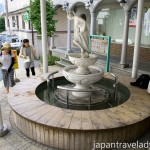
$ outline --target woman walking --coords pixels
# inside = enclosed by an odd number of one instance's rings
[[[21,47],[19,56],[22,58],[24,58],[24,66],[26,70],[26,76],[29,77],[30,77],[30,68],[33,76],[35,75],[34,62],[35,53],[36,53],[32,46],[29,45],[29,40],[28,39],[24,39],[23,42],[23,46]]]
[[[12,51],[11,52],[11,47],[10,43],[6,42],[2,45],[4,46],[0,49],[2,50],[0,54],[1,60],[0,64],[1,62],[2,75],[5,88],[6,88],[6,92],[9,93],[9,87],[13,87],[15,85],[14,78],[14,67],[13,69],[14,61],[14,55]]]

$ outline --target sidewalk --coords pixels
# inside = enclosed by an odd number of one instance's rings
[[[1,138],[0,139],[0,150],[56,150],[56,149],[48,147],[32,140],[23,134],[16,126],[13,120],[11,109],[9,105],[8,106],[7,97],[4,87],[3,89],[3,84],[4,83],[0,82],[0,102],[2,110],[3,119],[4,125],[5,123],[8,127],[8,131],[9,130],[8,134]],[[22,68],[20,68],[20,69],[16,71],[17,77],[18,78],[21,80],[23,80],[23,78],[26,78],[25,74],[25,70]],[[143,137],[139,139],[139,142],[143,142],[144,143],[148,141],[150,142],[150,131],[143,136]],[[49,72],[54,72],[52,71],[60,70],[61,68],[57,66],[53,66],[49,67]],[[41,74],[41,72],[36,67],[36,75]],[[145,150],[143,149],[139,149],[140,150]],[[137,149],[135,149],[135,150],[139,150]],[[132,148],[131,150],[133,150]],[[32,76],[31,77],[32,79]]]
[[[3,86],[3,82],[1,80],[0,85],[0,103],[2,111],[3,121],[7,126],[9,131],[8,134],[1,138],[0,139],[0,150],[56,150],[56,149],[48,147],[32,140],[23,134],[16,126],[13,120],[13,118],[12,114],[11,109],[7,101],[7,96],[5,90]],[[16,71],[17,77],[18,79],[23,80],[24,77],[25,79],[25,70],[22,68]],[[36,69],[36,73],[39,74],[39,69]],[[54,67],[55,70],[58,67]],[[32,76],[31,77],[32,79]]]
[[[139,62],[139,70],[138,68],[139,72],[139,73],[146,72],[144,73],[150,74],[150,62]],[[110,56],[110,65],[120,67],[122,67],[118,65],[120,65],[120,57],[116,56]],[[127,59],[127,62],[129,66],[130,67],[126,68],[125,68],[121,70],[128,71],[131,73],[132,73],[132,68],[133,60],[129,59]],[[106,61],[106,57],[101,55],[99,57],[99,61],[102,61],[100,60],[105,61]]]

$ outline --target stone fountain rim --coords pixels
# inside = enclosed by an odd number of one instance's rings
[[[68,74],[70,74],[70,75],[75,75],[79,77],[83,76],[82,77],[85,77],[86,76],[86,77],[91,77],[91,75],[93,76],[96,76],[96,75],[103,75],[104,74],[104,70],[101,68],[97,66],[89,66],[89,68],[94,69],[96,70],[99,71],[98,73],[94,73],[94,74],[86,74],[86,75],[77,74],[77,73],[71,73],[67,71],[71,69],[77,69],[77,66],[75,65],[68,66],[62,69],[62,71]],[[98,69],[95,69],[95,68],[98,68]],[[96,67],[94,68],[94,67]]]
[[[68,56],[68,57],[76,59],[81,59],[81,54],[82,53],[70,53]],[[87,59],[94,59],[98,58],[98,55],[90,53],[88,58],[82,58],[82,59],[86,60]]]

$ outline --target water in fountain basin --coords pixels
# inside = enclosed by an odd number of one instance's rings
[[[67,108],[67,92],[64,90],[58,90],[57,87],[59,85],[70,86],[71,89],[74,85],[68,81],[63,77],[58,77],[60,78],[55,78],[55,82],[54,80],[55,85],[55,89],[50,88],[50,90],[48,91],[46,82],[44,82],[37,87],[36,91],[36,95],[43,101],[51,105],[53,105],[57,107],[73,109],[74,110],[85,110],[89,109],[89,97],[79,98],[75,97],[70,90],[69,95],[69,105]],[[114,103],[114,90],[113,85],[114,81],[106,78],[103,78],[103,79],[95,83],[94,86],[101,88],[101,91],[99,92],[93,92],[92,96],[91,97],[91,110],[97,110],[104,109],[112,107],[114,107],[123,103],[128,100],[129,96],[130,96],[130,92],[127,87],[122,84],[119,84],[118,97],[118,105],[115,101]]]

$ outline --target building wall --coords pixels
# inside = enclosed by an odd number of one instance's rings
[[[24,1],[16,0],[7,0],[8,2],[8,11],[10,12],[18,10],[23,8],[27,6],[29,6],[30,2],[30,0],[22,0]]]
[[[56,27],[56,31],[54,35],[55,41],[55,46],[58,47],[66,47],[67,43],[67,13],[61,9],[63,8],[61,7],[57,9],[56,14],[57,14],[54,18],[56,21],[57,19]]]

